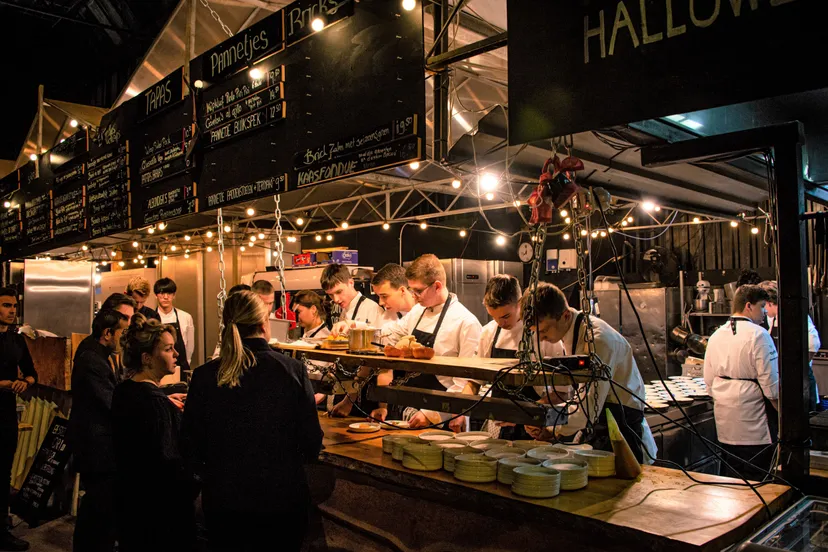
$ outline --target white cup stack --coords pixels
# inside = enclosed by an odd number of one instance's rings
[[[574,455],[574,459],[584,461],[588,464],[588,473],[589,477],[609,477],[615,475],[615,455],[611,452],[596,450],[584,450],[582,451],[575,451]]]
[[[462,481],[473,483],[488,483],[497,480],[498,460],[479,453],[477,454],[465,454],[457,455],[454,459],[454,477]]]
[[[565,491],[582,489],[587,486],[588,480],[588,463],[581,460],[568,459],[564,460],[548,460],[541,464],[545,467],[554,469],[560,472],[561,476],[560,488]]]
[[[481,451],[472,448],[466,445],[459,446],[461,447],[447,448],[443,448],[443,468],[449,472],[453,472],[455,468],[455,458],[459,455],[484,455]]]
[[[560,493],[561,473],[554,469],[541,466],[522,466],[514,468],[514,480],[511,487],[512,492],[521,496],[533,498],[550,498],[556,496]]]
[[[512,457],[508,458],[500,458],[498,461],[498,465],[497,480],[501,483],[508,485],[511,485],[514,481],[514,469],[521,466],[532,465],[540,465],[540,461],[536,459],[524,457]]]
[[[423,443],[412,443],[404,446],[402,463],[404,467],[414,470],[425,471],[435,471],[441,469],[443,464],[442,449]]]

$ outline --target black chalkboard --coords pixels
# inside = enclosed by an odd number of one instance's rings
[[[33,246],[43,246],[47,248],[71,245],[88,238],[85,207],[89,135],[87,129],[81,129],[45,153],[40,164],[40,179],[51,193],[52,202],[51,209],[51,231],[52,243],[39,241],[29,243]],[[33,216],[26,228],[42,227],[38,214],[31,212],[27,207],[27,216]],[[29,199],[29,208],[34,200]],[[27,229],[28,234],[33,233]]]
[[[239,68],[234,75],[220,82],[204,77],[204,68],[210,64],[204,55],[192,64],[193,79],[205,80],[205,88],[198,93],[199,141],[204,147],[199,184],[200,209],[211,209],[298,188],[300,176],[305,186],[410,162],[422,158],[425,133],[425,91],[422,11],[403,11],[401,3],[382,0],[342,1],[299,0],[267,18],[284,18],[286,47],[254,64],[261,76]],[[310,30],[311,20],[320,15],[327,25],[320,33]],[[266,114],[251,121],[247,118],[264,110]],[[273,109],[274,119],[269,118],[268,109]]]
[[[82,129],[64,140],[53,148],[43,156],[43,163],[41,163],[41,174],[47,171],[54,175],[56,185],[60,185],[83,175],[85,158],[88,150],[88,133],[86,129]]]
[[[21,191],[17,191],[7,196],[4,196],[4,201],[9,200],[11,207],[9,208],[0,205],[0,246],[2,246],[2,257],[7,259],[13,256],[23,244],[23,229],[21,207],[23,201],[24,195]]]
[[[66,437],[68,421],[64,418],[57,416],[53,421],[39,449],[28,474],[21,488],[11,506],[11,511],[31,524],[35,524],[38,520],[42,518],[49,499],[62,476],[71,452]]]
[[[53,218],[54,238],[57,240],[69,237],[73,238],[85,233],[86,227],[85,207],[86,203],[86,186],[82,183],[66,186],[53,192]]]
[[[284,46],[283,31],[282,10],[262,20],[211,49],[199,57],[200,71],[200,79],[209,83],[220,80],[253,63],[265,56],[281,50]]]
[[[17,170],[15,170],[1,179],[0,180],[0,199],[4,200],[12,193],[19,189],[19,175]]]
[[[113,234],[131,228],[130,208],[130,171],[129,167],[130,149],[130,142],[127,137],[125,127],[126,110],[121,107],[104,116],[98,132],[92,143],[88,162],[87,187],[87,214],[90,236],[94,238]]]
[[[180,68],[154,85],[150,87],[139,95],[141,105],[141,119],[145,119],[161,112],[181,101],[184,97],[183,68]]]
[[[53,238],[52,227],[52,192],[47,187],[44,181],[38,179],[31,184],[36,189],[31,192],[27,192],[23,211],[24,215],[26,244],[31,253],[48,250],[48,242]]]

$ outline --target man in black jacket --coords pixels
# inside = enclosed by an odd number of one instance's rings
[[[23,392],[36,382],[36,374],[32,358],[26,344],[26,338],[15,328],[17,305],[17,291],[12,288],[0,288],[0,550],[9,551],[21,551],[28,550],[29,546],[27,542],[16,538],[9,532],[7,524],[10,490],[10,480],[13,461],[17,445],[18,426],[16,408],[16,395]]]
[[[74,534],[73,549],[77,552],[112,552],[116,538],[115,532],[114,501],[115,462],[112,438],[111,407],[113,392],[118,381],[111,355],[119,350],[121,335],[129,327],[129,318],[118,310],[107,309],[99,312],[93,321],[91,342],[77,352],[74,361],[71,381],[73,398],[73,406],[69,423],[69,430],[74,449],[74,462],[86,492],[81,502]]]

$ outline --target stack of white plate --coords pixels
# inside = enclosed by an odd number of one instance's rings
[[[512,492],[522,496],[534,498],[550,498],[556,496],[560,493],[561,473],[554,469],[541,466],[522,466],[514,468],[514,480],[511,487]]]
[[[484,440],[488,440],[492,437],[486,432],[482,431],[470,431],[468,432],[462,432],[455,435],[455,439],[460,440],[466,442],[470,444],[477,441]]]
[[[454,477],[462,481],[474,483],[487,483],[495,481],[497,477],[497,472],[498,460],[481,454],[461,454],[454,457]]]
[[[615,475],[615,455],[611,452],[596,450],[586,450],[584,451],[575,451],[574,456],[575,460],[585,461],[588,465],[588,473],[589,477],[609,477]]]
[[[580,460],[568,460],[549,460],[542,463],[544,467],[555,469],[560,472],[561,476],[560,486],[561,490],[577,490],[587,486],[588,478],[588,463]]]
[[[688,406],[692,404],[696,394],[703,391],[692,378],[684,376],[671,376],[667,381],[653,380],[649,386],[645,386],[646,399],[652,410],[659,411],[663,411],[669,408],[669,405],[675,405]]]
[[[408,421],[398,420],[386,420],[384,424],[382,424],[382,428],[387,430],[400,429],[406,429],[410,427]]]
[[[419,436],[419,439],[424,442],[428,443],[436,441],[454,440],[454,433],[449,431],[435,430],[423,431]]]
[[[514,440],[511,445],[515,447],[521,448],[528,451],[538,447],[544,446],[548,446],[550,444],[547,442],[532,440]]]
[[[482,440],[470,442],[469,445],[477,449],[485,452],[493,448],[498,448],[507,447],[511,445],[511,441],[500,439],[485,439],[487,440]]]
[[[393,448],[394,440],[402,436],[398,434],[389,434],[382,437],[382,447],[383,453],[392,454]]]
[[[498,465],[497,480],[501,483],[511,485],[514,480],[514,469],[517,467],[529,465],[540,465],[540,460],[524,457],[514,457],[510,458],[500,458],[498,461]]]
[[[561,444],[555,445],[568,451],[585,450],[593,450],[593,446],[590,444],[585,443],[581,444]]]
[[[427,444],[413,443],[404,446],[404,450],[402,462],[403,466],[412,470],[433,471],[441,469],[443,463],[442,450],[436,447],[433,447]]]
[[[569,458],[572,456],[572,452],[560,446],[545,446],[543,447],[538,447],[531,450],[527,453],[527,456],[533,458],[543,461],[550,460],[555,460]]]
[[[497,447],[491,448],[485,452],[485,455],[497,459],[515,457],[526,457],[526,450],[518,448],[505,446],[507,447]]]
[[[455,468],[455,457],[461,455],[484,455],[481,451],[472,448],[466,445],[455,448],[442,448],[443,456],[443,467],[446,471],[453,472]]]
[[[392,459],[398,461],[403,461],[404,447],[409,444],[419,442],[418,437],[414,435],[395,435],[392,441]]]

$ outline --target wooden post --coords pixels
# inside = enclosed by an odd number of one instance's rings
[[[43,150],[42,148],[43,140],[43,120],[44,98],[44,85],[38,85],[38,94],[37,129],[37,134],[36,153],[38,160]],[[39,178],[39,161],[35,161],[35,173],[37,178]]]
[[[190,94],[190,88],[192,85],[190,73],[190,62],[193,56],[195,41],[196,9],[196,0],[189,0],[188,12],[185,29],[185,47],[183,65],[183,77],[185,82],[184,95],[187,96]]]

